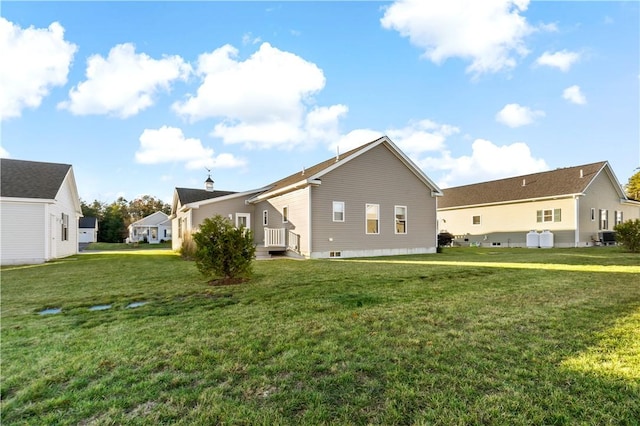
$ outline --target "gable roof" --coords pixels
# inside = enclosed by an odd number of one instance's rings
[[[443,189],[444,195],[438,202],[438,209],[505,203],[510,202],[572,195],[584,193],[588,187],[599,173],[605,169],[616,186],[620,186],[606,161],[558,169],[554,170],[468,185]],[[619,187],[620,197],[624,199],[624,194]]]
[[[261,200],[293,190],[307,185],[320,183],[318,180],[324,175],[370,150],[378,146],[383,144],[395,155],[426,185],[429,186],[436,195],[442,195],[441,191],[436,184],[427,177],[422,170],[415,165],[386,135],[373,141],[364,144],[351,150],[333,157],[329,159],[279,180],[268,186],[267,189],[254,197],[248,201],[253,202]]]
[[[97,224],[97,218],[95,217],[82,217],[80,218],[79,219],[79,228],[92,228],[92,229],[96,228]]]
[[[135,222],[131,223],[130,227],[131,226],[156,226],[166,221],[170,217],[162,211],[157,211]]]
[[[237,192],[231,191],[208,191],[203,189],[181,188],[175,188],[179,203],[183,205],[209,199],[235,194]]]
[[[65,178],[71,169],[71,165],[54,163],[28,161],[3,158],[0,161],[0,196],[4,197],[54,200]]]

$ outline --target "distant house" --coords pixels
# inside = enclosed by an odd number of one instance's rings
[[[554,247],[581,247],[604,243],[612,239],[613,226],[626,220],[640,218],[640,202],[628,199],[607,161],[594,163],[446,189],[438,204],[438,215],[440,230],[454,234],[456,243],[497,247],[527,247],[527,234],[532,230],[538,233],[545,231],[551,234]]]
[[[76,254],[78,250],[78,220],[81,216],[80,202],[72,166],[67,164],[27,161],[2,158],[0,162],[0,207],[1,265],[39,263]]]
[[[258,189],[242,192],[213,190],[210,180],[208,190],[176,188],[172,202],[173,248],[178,249],[189,234],[196,231],[204,219],[218,214],[228,218],[237,226],[244,226],[253,230],[258,252],[278,252],[297,257],[312,258],[354,257],[427,253],[435,253],[437,244],[436,225],[436,198],[442,194],[440,190],[388,137],[383,137]]]
[[[96,217],[81,217],[79,220],[79,243],[88,243],[97,242],[98,228],[98,221]]]
[[[128,228],[129,235],[126,241],[131,243],[138,242],[143,242],[153,244],[157,244],[161,242],[171,240],[171,221],[168,215],[161,211],[159,211],[147,216],[142,219],[132,223]]]

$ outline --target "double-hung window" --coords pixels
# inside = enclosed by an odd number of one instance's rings
[[[537,210],[536,217],[538,223],[551,222],[561,222],[562,218],[561,217],[561,209],[546,209],[544,210]]]
[[[623,212],[621,211],[616,211],[615,214],[615,224],[618,225],[622,223],[623,221]]]
[[[407,234],[407,206],[395,206],[395,234]]]
[[[601,230],[607,230],[608,228],[608,210],[604,209],[600,209],[600,213],[599,228]]]
[[[345,203],[340,201],[333,201],[332,212],[333,222],[344,222],[345,220]]]
[[[379,234],[379,204],[366,204],[366,234]]]

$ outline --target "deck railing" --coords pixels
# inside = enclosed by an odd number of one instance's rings
[[[288,249],[299,253],[300,251],[300,235],[296,234],[292,231],[288,231],[287,246]]]
[[[285,228],[264,228],[264,243],[265,247],[286,247],[285,234]]]

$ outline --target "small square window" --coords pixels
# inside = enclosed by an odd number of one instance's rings
[[[481,217],[480,215],[476,215],[472,217],[472,224],[475,225],[480,225],[481,223]]]

